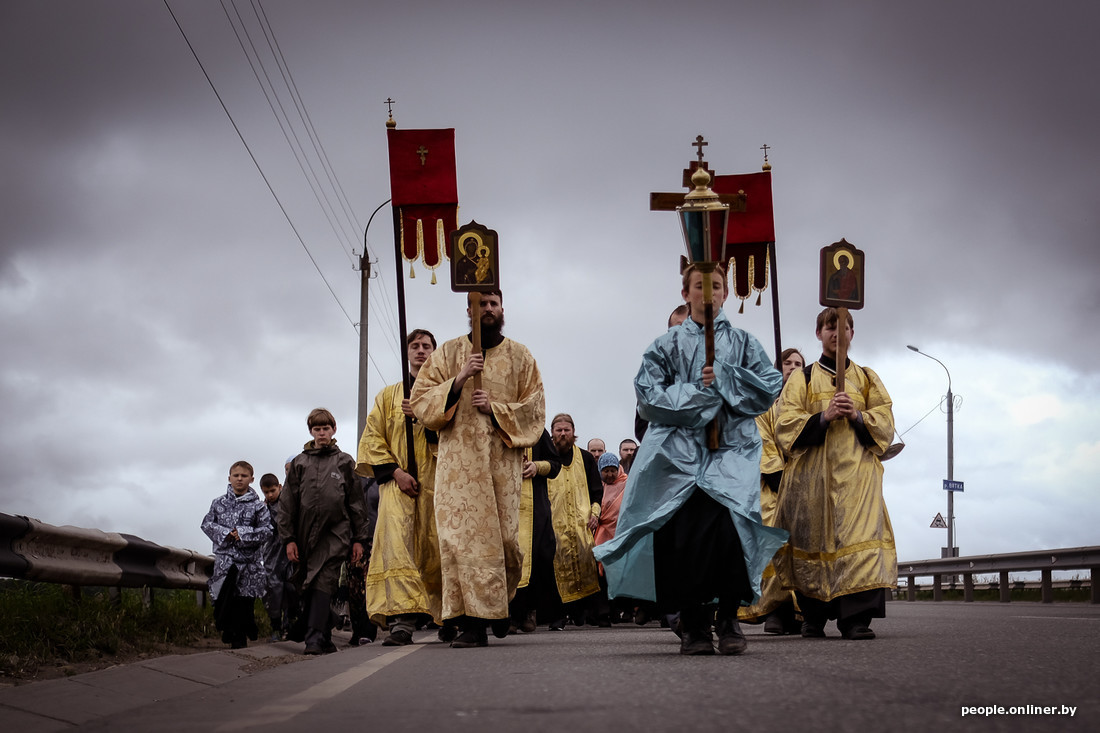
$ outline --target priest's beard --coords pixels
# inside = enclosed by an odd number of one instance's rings
[[[562,455],[571,450],[575,443],[576,440],[575,435],[571,437],[559,436],[553,436],[552,441],[559,454]]]
[[[487,314],[482,314],[481,321],[481,333],[482,345],[485,347],[492,347],[498,345],[503,339],[502,331],[505,321],[503,312],[499,317],[495,318]],[[470,326],[472,332],[472,319]]]

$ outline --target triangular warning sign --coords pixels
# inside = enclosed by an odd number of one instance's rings
[[[937,513],[930,526],[932,528],[941,528],[946,529],[948,526],[941,513]]]

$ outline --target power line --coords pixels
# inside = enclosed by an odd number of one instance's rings
[[[356,325],[341,302],[319,266],[275,191],[251,149],[204,66],[199,58],[195,49],[171,8],[167,0],[163,0],[166,7],[202,72],[255,166],[268,188],[292,230],[332,296],[354,330]]]
[[[265,67],[261,56],[244,21],[235,5],[232,6],[241,30],[234,23],[224,0],[220,3],[228,21],[249,64],[255,78],[307,184],[310,188],[318,205],[325,216],[334,235],[340,243],[342,250],[354,266],[354,259],[342,237],[347,237],[347,232],[338,232],[333,208],[321,186],[321,181],[304,147]],[[299,119],[302,112],[299,107]],[[286,85],[285,74],[283,78]]]
[[[319,176],[316,171],[265,68],[263,59],[255,45],[244,21],[234,3],[234,11],[267,83],[265,86],[222,0],[222,6],[257,81],[280,128],[320,206],[324,212],[335,235],[340,238],[334,218],[339,219]],[[314,153],[340,205],[347,223],[358,230],[359,225],[339,179],[312,122],[307,106],[299,91],[274,30],[259,0],[252,0],[252,7],[283,81],[312,145]],[[396,319],[387,291],[386,280],[379,278],[383,293],[381,297],[375,289],[368,291],[376,312],[390,320],[382,330],[388,340],[387,345],[398,358],[401,347],[396,336]],[[373,255],[368,242],[364,239],[364,254]],[[309,169],[308,174],[297,154],[299,149]],[[268,94],[268,87],[276,100],[279,112]],[[341,221],[340,229],[346,238],[347,234]],[[291,128],[289,136],[285,127]],[[352,258],[353,268],[357,265]],[[285,117],[286,127],[282,124]]]
[[[261,25],[269,35],[269,44],[278,64],[284,72],[284,80],[299,108],[299,113],[302,118],[323,168],[328,176],[330,185],[336,193],[345,217],[352,226],[355,236],[362,228],[355,216],[347,196],[322,143],[299,91],[290,69],[260,0],[253,0],[253,6]]]

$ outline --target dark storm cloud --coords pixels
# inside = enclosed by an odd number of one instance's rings
[[[708,160],[721,174],[759,170],[762,143],[771,144],[784,336],[813,358],[819,248],[844,236],[868,253],[868,305],[857,317],[856,355],[883,367],[900,422],[912,424],[937,403],[943,374],[903,346],[913,342],[946,352],[970,411],[959,424],[960,463],[1011,497],[1028,495],[1017,477],[1042,475],[1055,446],[1030,452],[1010,396],[1022,390],[1052,416],[1041,432],[1071,452],[1082,473],[1096,477],[1095,459],[1078,437],[1096,432],[1088,417],[1059,407],[1070,393],[1094,393],[1100,344],[1089,337],[1098,309],[1098,113],[1095,3],[782,3],[596,4],[263,2],[315,124],[359,218],[349,238],[357,246],[368,214],[389,197],[382,100],[394,96],[399,127],[456,127],[462,215],[501,231],[510,331],[539,356],[551,410],[572,412],[582,434],[616,441],[628,434],[638,356],[678,301],[678,236],[673,216],[647,211],[649,191],[676,190],[698,133],[709,139]],[[1,409],[21,418],[0,435],[3,506],[198,547],[197,518],[238,457],[273,469],[306,438],[302,417],[320,403],[337,410],[341,445],[353,452],[358,275],[300,174],[218,3],[171,4],[277,195],[275,202],[162,4],[135,1],[4,3],[0,8],[0,219]],[[392,301],[394,264],[385,208],[368,233],[378,278],[372,284],[370,393],[398,376]],[[911,445],[887,473],[897,490],[899,536],[932,507],[915,486],[932,483],[942,459],[942,416],[911,433]],[[409,281],[409,320],[446,338],[464,329],[464,310],[444,282],[432,289],[421,266]],[[761,309],[750,299],[735,322],[772,344],[766,293]],[[179,519],[176,527],[154,522],[133,506],[151,502]],[[336,303],[297,236],[342,302]],[[254,32],[251,4],[237,3]],[[1083,382],[1056,379],[1067,368]]]

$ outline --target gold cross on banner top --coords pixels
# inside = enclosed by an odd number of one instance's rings
[[[429,151],[429,150],[422,145],[414,152],[420,157],[420,161],[422,166],[426,165],[426,157]]]

